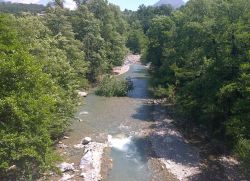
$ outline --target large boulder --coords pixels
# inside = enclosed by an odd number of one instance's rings
[[[64,162],[59,165],[58,166],[61,171],[61,172],[74,171],[75,170],[74,165],[74,163],[70,163],[72,164]]]
[[[82,140],[82,144],[85,145],[89,144],[92,140],[90,137],[86,137]]]
[[[82,97],[86,97],[88,94],[89,93],[85,92],[80,91],[79,90],[78,95]]]
[[[101,175],[101,171],[102,157],[104,152],[104,148],[108,146],[107,145],[102,143],[92,142],[88,143],[90,144],[85,145],[84,155],[83,156],[80,163],[80,168],[82,171],[81,176],[87,181],[98,181],[102,179]]]

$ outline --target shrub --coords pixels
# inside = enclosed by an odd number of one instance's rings
[[[95,90],[96,95],[110,97],[114,96],[118,97],[122,97],[126,96],[128,92],[132,89],[132,86],[130,81],[127,81],[123,79],[117,79],[111,76],[105,76],[103,80],[97,88],[96,92]]]
[[[236,152],[237,154],[240,158],[242,162],[245,169],[250,169],[250,140],[245,139],[241,139],[238,143],[236,147]]]

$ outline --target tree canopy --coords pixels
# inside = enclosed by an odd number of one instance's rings
[[[250,8],[250,1],[246,0],[191,0],[185,6],[180,9],[167,14],[160,14],[154,16],[153,10],[148,10],[152,8],[140,7],[138,11],[139,22],[141,23],[148,38],[148,43],[147,50],[143,56],[145,60],[152,63],[151,69],[152,81],[152,85],[155,89],[157,96],[167,97],[170,101],[176,105],[176,109],[187,121],[185,126],[189,126],[190,121],[198,126],[205,127],[210,139],[218,139],[222,141],[237,152],[239,156],[249,163],[250,147],[249,141],[250,125],[250,86],[249,82],[250,72],[249,66],[250,60],[250,30],[250,14],[248,9]]]
[[[53,4],[49,4],[44,12],[43,16],[13,12],[14,15],[1,13],[0,18],[0,130],[0,180],[33,180],[45,171],[54,168],[54,155],[52,146],[58,139],[69,125],[77,104],[77,95],[76,90],[86,89],[90,84],[99,81],[102,74],[111,72],[113,66],[122,64],[126,51],[125,45],[127,24],[119,8],[110,4],[103,0],[89,3],[79,2],[76,10],[72,11],[63,8],[62,1],[57,1]],[[16,168],[14,172],[8,169],[15,164]]]

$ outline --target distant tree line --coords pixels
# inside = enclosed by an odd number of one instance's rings
[[[45,10],[45,6],[37,4],[27,4],[17,3],[5,2],[1,2],[0,0],[0,13],[6,13],[19,14],[25,12],[29,12],[33,14],[35,14],[40,13]]]
[[[103,74],[110,73],[113,67],[122,64],[126,51],[125,43],[128,26],[120,10],[117,6],[112,5],[103,0],[94,0],[87,3],[83,2],[79,2],[76,10],[72,11],[63,8],[60,3],[62,1],[55,1],[55,5],[47,7],[44,16],[37,16],[29,14],[14,15],[1,13],[0,16],[0,161],[0,180],[33,180],[41,174],[48,170],[54,169],[54,162],[56,158],[52,146],[55,142],[63,133],[70,123],[70,120],[73,116],[77,102],[77,94],[76,90],[84,89],[88,87],[90,83],[98,82]]]

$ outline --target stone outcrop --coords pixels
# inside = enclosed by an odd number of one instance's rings
[[[86,181],[98,181],[102,179],[101,174],[102,154],[103,156],[104,151],[104,147],[105,149],[107,146],[106,144],[94,142],[89,142],[86,146],[85,144],[84,154],[82,158],[80,163],[81,175],[84,179]]]

